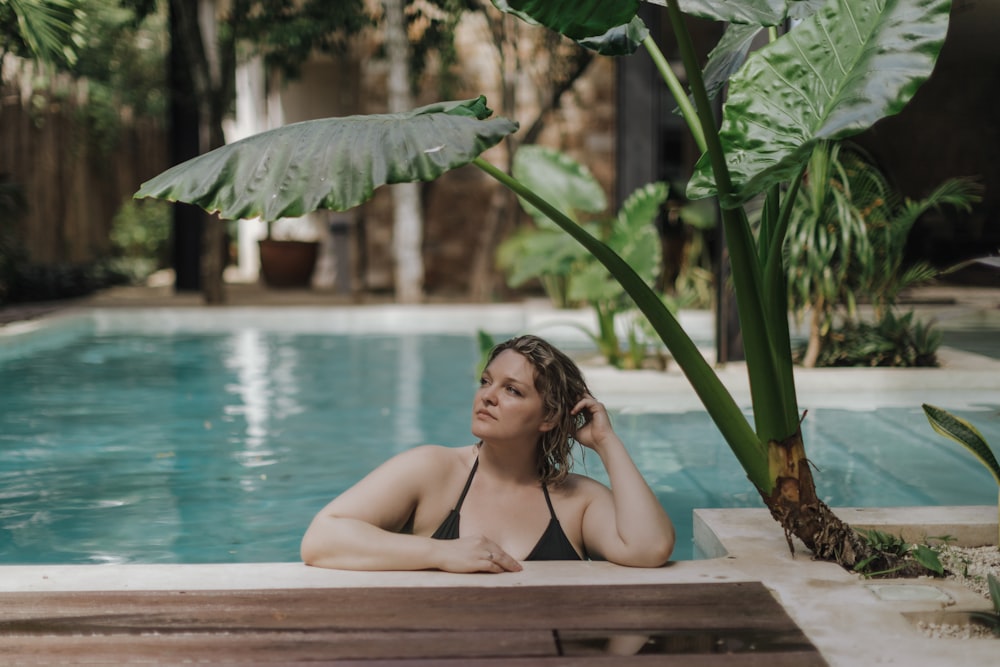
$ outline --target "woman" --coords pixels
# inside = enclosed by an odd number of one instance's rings
[[[491,572],[520,571],[522,560],[577,560],[586,557],[639,567],[658,567],[668,560],[674,545],[674,526],[612,428],[606,409],[591,395],[577,366],[563,353],[537,336],[520,336],[495,346],[490,355],[473,404],[472,432],[480,441],[475,445],[457,448],[424,445],[395,456],[328,504],[313,520],[302,541],[301,554],[305,564],[330,568],[364,570],[404,570],[437,569],[452,572]],[[585,476],[569,473],[573,440],[597,452],[609,474],[610,488]]]

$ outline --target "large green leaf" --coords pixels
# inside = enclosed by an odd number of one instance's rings
[[[491,119],[484,97],[471,100],[439,103],[403,113],[321,119],[289,125],[241,140],[179,164],[143,184],[134,197],[150,197],[195,204],[226,219],[259,217],[270,222],[286,216],[299,216],[318,209],[346,210],[369,200],[376,188],[386,184],[432,180],[450,170],[466,164],[516,130],[518,123],[502,118]]]
[[[661,260],[661,246],[655,221],[668,195],[668,185],[661,182],[654,182],[638,188],[626,200],[615,218],[611,221],[605,242],[610,249],[616,253],[649,285],[654,284]],[[602,263],[589,255],[571,278],[569,293],[571,299],[591,302],[619,299],[625,295],[625,290]]]
[[[580,45],[606,56],[620,56],[633,54],[649,35],[649,29],[640,17],[636,16],[629,23],[611,28],[602,35],[576,40]]]
[[[629,24],[635,16],[641,3],[639,0],[492,0],[493,4],[502,11],[516,16],[530,23],[540,24],[575,40],[580,40],[602,35],[615,28]]]
[[[732,0],[678,0],[679,8],[686,14],[718,21],[737,23],[761,26],[777,26],[786,18],[787,13],[786,6],[790,4],[797,4],[795,0],[743,0],[736,2]],[[646,0],[650,3],[665,6],[665,0]]]
[[[557,150],[539,145],[529,144],[517,149],[512,168],[513,177],[527,184],[541,197],[574,219],[578,219],[577,213],[600,213],[606,209],[607,203],[603,188],[586,166]],[[541,226],[554,225],[546,216],[522,199],[520,204]]]
[[[507,273],[507,284],[512,287],[519,287],[529,280],[549,276],[565,277],[571,275],[574,266],[590,256],[585,249],[573,239],[552,224],[552,229],[523,229],[507,238],[500,246],[497,253],[497,264]]]
[[[715,98],[718,93],[729,81],[732,76],[743,64],[755,39],[762,29],[760,26],[731,23],[727,27],[717,46],[711,51],[703,74],[706,90],[710,98]]]
[[[899,112],[931,73],[947,31],[951,0],[831,0],[822,9],[775,42],[752,54],[731,81],[720,134],[735,192],[722,205],[734,207],[774,184],[791,179],[810,155],[815,142],[822,139],[838,140],[865,130],[880,119]],[[703,198],[717,192],[707,155],[700,160],[688,189],[689,198]]]

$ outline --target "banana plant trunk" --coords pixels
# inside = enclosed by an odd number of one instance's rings
[[[768,443],[768,458],[774,486],[770,493],[759,491],[772,516],[783,528],[790,549],[794,552],[792,536],[798,537],[817,559],[837,562],[847,568],[853,568],[870,550],[859,535],[824,503],[818,497],[809,462],[806,456],[800,428],[793,435],[782,441],[772,441]]]

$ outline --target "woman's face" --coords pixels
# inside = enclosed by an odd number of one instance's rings
[[[503,350],[484,370],[475,398],[473,407],[472,434],[485,441],[529,439],[535,443],[541,432],[550,430],[554,425],[545,419],[543,401],[535,387],[535,372],[530,362],[521,354],[512,350]]]

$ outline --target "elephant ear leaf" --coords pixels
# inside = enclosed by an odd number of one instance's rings
[[[817,141],[842,139],[869,128],[880,119],[900,112],[931,73],[947,32],[951,0],[915,0],[888,2],[861,0],[830,0],[824,7],[771,44],[751,54],[731,81],[720,135],[734,190],[721,204],[734,207],[775,184],[791,179],[807,159]],[[687,188],[689,198],[698,199],[717,193],[708,157],[703,155]]]
[[[503,12],[511,14],[529,23],[542,25],[571,39],[578,40],[600,36],[617,27],[630,24],[638,11],[642,0],[492,0],[495,7]]]
[[[554,149],[533,144],[521,146],[515,154],[512,171],[514,177],[524,183],[544,199],[576,221],[579,213],[600,213],[607,207],[607,200],[600,184],[587,167],[566,154]],[[523,199],[519,201],[525,210],[541,226],[550,228],[555,225],[543,213]]]
[[[518,129],[517,123],[503,118],[492,119],[484,97],[470,100],[438,103],[402,113],[320,119],[288,125],[229,144],[175,166],[143,184],[134,197],[148,197],[195,204],[226,219],[259,217],[269,222],[287,216],[300,216],[319,209],[346,210],[369,200],[378,186],[396,183],[434,180],[445,172],[468,163]]]
[[[964,446],[988,468],[1000,486],[1000,465],[980,432],[969,422],[947,411],[933,405],[923,404],[922,407],[931,426],[937,433],[953,440]]]
[[[778,25],[786,18],[788,10],[788,0],[744,0],[740,2],[734,2],[730,0],[679,0],[679,9],[686,14],[716,21],[758,26],[773,26]],[[665,0],[646,0],[653,4],[666,5]],[[798,0],[792,0],[792,4],[796,4]]]

